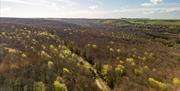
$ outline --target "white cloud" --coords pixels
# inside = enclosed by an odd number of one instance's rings
[[[77,5],[77,3],[73,0],[53,0],[55,1],[59,1],[57,2],[63,3],[69,6]]]
[[[103,7],[103,5],[98,4],[97,1],[102,1],[100,0],[90,0],[90,4],[89,2],[86,7],[86,5],[80,5],[83,4],[79,1],[81,0],[0,0],[0,2],[3,1],[2,3],[11,8],[6,8],[6,10],[4,6],[4,9],[0,8],[1,13],[0,16],[4,16],[21,17],[48,17],[67,18],[111,18],[132,17],[136,18],[135,17],[139,18],[140,17],[144,18],[145,17],[153,18],[155,17],[162,18],[166,17],[167,18],[180,18],[180,16],[177,15],[178,14],[180,15],[180,8],[178,3],[178,5],[176,4],[171,5],[163,4],[166,5],[162,7],[161,5],[160,5],[156,7],[151,7],[150,6],[154,6],[162,3],[164,1],[162,0],[148,0],[150,1],[143,4],[141,5],[144,6],[149,6],[149,7],[141,7],[137,6],[136,8],[132,8],[126,9],[122,7],[116,10],[113,10],[109,8]],[[12,4],[12,3],[15,5],[14,7]],[[172,13],[177,13],[173,15]],[[7,3],[11,2],[10,3],[10,4]]]
[[[162,0],[150,0],[150,2],[141,4],[143,6],[148,6],[146,7],[157,5],[162,3],[164,1]]]
[[[150,3],[143,3],[142,6],[148,6],[146,7],[151,6],[154,4]]]
[[[172,7],[170,8],[133,8],[125,9],[111,10],[93,10],[81,9],[73,11],[73,10],[66,11],[66,9],[64,12],[66,12],[66,13],[62,13],[63,11],[61,11],[58,13],[55,11],[51,11],[51,13],[47,13],[47,11],[37,12],[32,13],[30,12],[21,13],[17,13],[17,11],[11,11],[11,15],[13,15],[15,17],[44,17],[44,18],[48,17],[65,18],[124,18],[122,17],[129,18],[168,18],[180,18],[180,16],[171,17],[173,16],[172,13],[175,12],[179,14],[180,14],[180,8],[178,7]],[[2,17],[5,16],[11,16],[7,13],[5,13],[1,15]]]
[[[170,14],[174,12],[179,12],[178,15],[180,12],[180,8],[178,7],[169,7],[167,8],[132,8],[126,9],[110,10],[93,10],[95,11],[89,10],[83,10],[73,11],[69,11],[65,14],[62,14],[59,16],[64,17],[72,17],[73,14],[73,18],[117,18],[128,17],[139,18],[137,17],[141,18],[145,17],[146,18],[169,18],[173,16]],[[172,17],[174,18],[180,18],[180,16],[178,17]],[[159,16],[159,15],[163,15],[164,16]]]
[[[2,2],[6,2],[10,3],[8,2],[13,3],[19,4],[23,5],[21,4],[36,6],[55,6],[55,4],[61,4],[63,6],[72,6],[76,4],[78,4],[72,0],[50,0],[52,1],[48,0],[0,0]]]
[[[125,12],[124,13],[130,12],[128,13],[133,12],[148,12],[161,13],[168,13],[177,11],[180,12],[180,7],[169,7],[165,8],[139,8],[131,9],[127,9],[115,10],[111,12],[121,13]]]
[[[97,4],[102,5],[103,4],[102,0],[88,0],[90,1]]]
[[[94,5],[96,6],[91,6],[88,8],[93,10],[98,8],[98,6]]]
[[[164,0],[151,0],[149,1],[155,5],[159,4]]]
[[[11,8],[9,7],[5,7],[7,8],[0,8],[0,11],[5,12],[11,11]]]

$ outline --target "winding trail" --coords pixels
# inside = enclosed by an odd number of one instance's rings
[[[81,57],[79,55],[80,59],[81,63],[82,62],[84,67],[88,69],[92,69],[91,70],[95,75],[96,77],[95,82],[99,88],[103,91],[110,91],[110,89],[108,85],[107,86],[106,81],[105,83],[101,77],[100,79],[99,73],[98,75],[97,70],[92,66],[94,65],[92,65],[86,61]]]

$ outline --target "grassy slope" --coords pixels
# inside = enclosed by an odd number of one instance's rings
[[[159,25],[175,25],[180,26],[180,20],[150,20],[146,19],[148,20],[145,20],[141,19],[143,20],[139,19],[125,19],[129,22],[135,24],[146,24]]]

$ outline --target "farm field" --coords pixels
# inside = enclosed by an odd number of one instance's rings
[[[91,19],[51,18],[1,18],[0,19],[0,91],[74,91],[180,91],[180,20],[160,20],[138,19]]]

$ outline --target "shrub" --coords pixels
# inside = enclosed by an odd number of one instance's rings
[[[176,85],[180,85],[180,79],[176,78],[173,78],[173,84]]]
[[[120,60],[119,62],[122,64],[124,64],[124,61]]]
[[[59,83],[64,83],[64,79],[60,76],[57,76],[56,81],[61,82]]]
[[[115,50],[113,48],[109,48],[109,51],[112,52]]]
[[[60,81],[54,81],[54,85],[55,91],[68,91],[68,90],[65,84],[63,83],[58,82]]]
[[[65,68],[63,68],[63,73],[69,73],[70,72],[69,69]]]
[[[92,46],[90,45],[92,44],[87,44],[88,47]]]
[[[71,51],[69,50],[64,50],[63,53],[66,57],[67,56],[71,55]]]
[[[145,56],[150,59],[151,58],[152,58],[154,54],[151,52],[150,53],[146,52],[145,51],[144,56]]]
[[[51,69],[53,68],[54,63],[52,61],[48,61],[48,68]]]
[[[101,74],[104,80],[108,83],[110,80],[110,73],[112,69],[112,66],[110,65],[103,65],[101,69]]]
[[[98,46],[94,44],[93,43],[92,47],[95,48]]]
[[[61,49],[62,47],[62,45],[58,45],[58,49]]]
[[[34,45],[35,45],[39,42],[35,39],[32,39],[33,46]]]
[[[41,51],[41,56],[46,59],[48,59],[52,57],[44,51]]]
[[[126,61],[127,63],[133,66],[135,65],[134,59],[132,58],[127,58]]]
[[[49,45],[51,46],[49,47],[52,53],[56,53],[57,54],[58,53],[58,49],[53,45]]]
[[[10,53],[17,53],[19,51],[13,48],[5,48],[5,50],[6,50]]]
[[[109,75],[107,74],[111,71],[112,67],[113,66],[107,65],[103,65],[101,70],[101,74],[104,76]]]
[[[27,55],[24,53],[23,53],[20,55],[24,58],[27,58]]]
[[[50,47],[50,49],[54,49],[55,48],[54,45],[51,44]]]
[[[154,79],[155,78],[150,78],[152,77],[148,78],[148,80],[150,84],[151,85],[155,87],[157,87],[161,89],[162,90],[168,89],[167,88],[168,86],[166,84]]]
[[[6,32],[1,32],[2,35],[6,35]]]
[[[143,60],[141,61],[146,61],[147,59],[145,56],[140,58]]]
[[[143,70],[141,69],[134,69],[134,73],[137,75],[139,75],[143,74]]]
[[[151,69],[146,65],[143,67],[143,71],[147,72],[148,71]]]
[[[153,57],[153,55],[155,54],[151,53],[149,54],[149,58]]]
[[[34,83],[34,85],[35,91],[45,91],[46,88],[44,83],[42,82],[38,82]]]
[[[64,59],[66,57],[64,55],[60,53],[59,56],[60,58]]]
[[[10,69],[15,69],[19,68],[19,65],[14,63],[15,64],[10,64]]]
[[[122,51],[119,49],[115,50],[119,53]]]
[[[117,67],[115,69],[115,73],[116,71],[117,76],[121,76],[124,72],[125,67],[122,65],[121,64],[117,65]]]
[[[46,46],[45,45],[41,45],[42,49],[45,50],[46,50]]]

